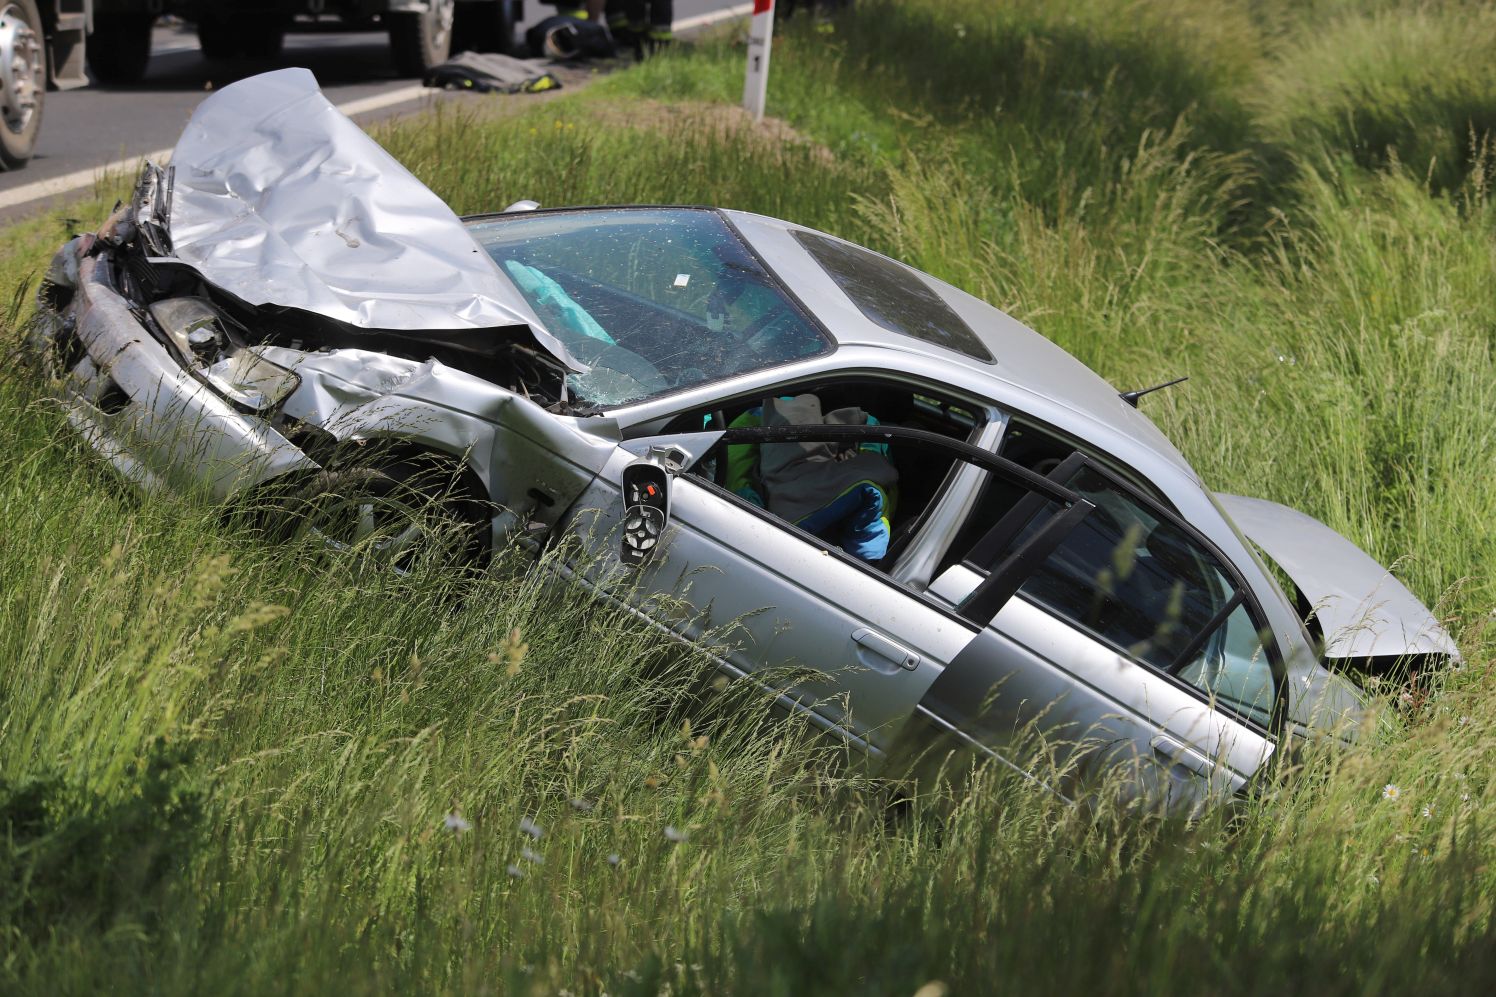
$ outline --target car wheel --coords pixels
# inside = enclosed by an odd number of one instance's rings
[[[361,566],[403,574],[425,567],[481,568],[489,553],[487,506],[462,468],[434,460],[400,462],[381,467],[359,467],[321,472],[289,504],[292,537],[352,558]]]
[[[198,36],[201,51],[206,58],[217,61],[244,58],[259,60],[273,60],[279,56],[283,48],[287,24],[283,18],[270,14],[259,15],[226,13],[228,14],[205,14],[198,23]]]
[[[386,15],[389,23],[389,34],[396,69],[402,76],[423,76],[431,69],[447,60],[451,53],[456,0],[431,0],[426,10],[419,12],[396,12]]]
[[[46,57],[42,41],[41,22],[34,0],[10,0],[0,5],[0,168],[14,169],[24,165],[33,155],[42,119],[46,79]]]
[[[137,83],[144,77],[150,60],[154,15],[138,13],[96,13],[94,17],[94,30],[86,41],[86,53],[88,66],[95,80],[108,85]]]
[[[490,3],[458,3],[455,10],[452,52],[469,51],[515,54],[515,35],[517,24],[514,0],[496,0]]]

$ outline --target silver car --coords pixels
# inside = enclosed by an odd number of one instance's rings
[[[148,492],[200,489],[218,500],[278,494],[332,545],[364,544],[399,569],[437,535],[430,510],[461,529],[447,555],[474,562],[506,543],[548,552],[543,565],[714,653],[722,671],[762,682],[783,704],[878,759],[903,740],[938,732],[1023,769],[1019,733],[1038,734],[1074,774],[1119,770],[1139,793],[1178,809],[1242,789],[1292,735],[1354,728],[1362,700],[1325,666],[1458,654],[1427,607],[1353,544],[1308,516],[1265,501],[1213,493],[1137,405],[1062,350],[995,308],[917,270],[823,233],[752,213],[697,207],[611,207],[540,210],[531,202],[462,221],[323,98],[309,72],[288,69],[230,85],[200,105],[166,169],[147,164],[134,196],[99,231],[64,245],[45,281],[32,347],[52,372],[72,425],[125,476]],[[1268,567],[1269,558],[1298,591],[1289,599]]]

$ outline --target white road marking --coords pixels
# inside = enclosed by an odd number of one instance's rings
[[[414,84],[395,90],[352,101],[336,106],[342,113],[351,117],[411,101],[440,92],[434,88],[428,88],[420,84]]]
[[[676,20],[673,26],[674,31],[685,31],[738,17],[743,17],[751,15],[754,7],[754,3],[743,3],[732,7]]]
[[[89,186],[105,175],[127,171],[134,171],[143,159],[161,161],[170,154],[171,148],[146,153],[142,155],[118,160],[99,166],[19,186],[6,191],[0,191],[0,210],[22,205],[36,200],[69,192]]]
[[[173,148],[165,148],[117,160],[98,166],[0,191],[0,210],[26,204],[32,201],[70,192],[90,186],[103,176],[124,172],[133,174],[144,159],[163,164],[170,156]],[[421,85],[410,85],[406,87],[337,105],[339,110],[350,117],[409,102],[436,92]]]
[[[98,166],[0,191],[0,211],[10,208],[88,187],[104,176],[123,172],[134,173],[144,159],[164,163],[172,151],[171,147],[117,160]],[[436,91],[421,85],[410,86],[337,105],[339,110],[350,117],[413,101]],[[743,3],[728,8],[677,20],[674,24],[675,31],[684,31],[751,14],[753,3]]]

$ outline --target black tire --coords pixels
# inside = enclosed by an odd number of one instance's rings
[[[282,52],[287,25],[284,18],[271,14],[222,13],[204,15],[198,22],[198,36],[200,48],[205,58],[216,61],[240,59],[269,60],[277,59]]]
[[[488,561],[490,515],[476,483],[462,467],[440,458],[401,460],[384,466],[358,466],[320,472],[285,505],[285,535],[318,544],[371,568],[405,573],[429,567],[479,569]]]
[[[238,43],[227,19],[209,14],[204,14],[197,23],[197,33],[200,50],[204,58],[214,61],[230,60],[236,57],[238,49]]]
[[[452,52],[471,51],[512,55],[516,54],[516,37],[517,21],[515,0],[492,0],[492,2],[458,2],[455,13]]]
[[[108,85],[126,85],[138,83],[145,75],[150,60],[154,15],[137,13],[96,13],[94,19],[94,32],[87,38],[86,53],[89,70],[96,81]]]
[[[0,50],[4,63],[0,68],[0,141],[0,169],[9,170],[24,166],[33,155],[42,122],[46,84],[46,58],[41,20],[34,0],[0,0],[0,39],[6,43]]]
[[[456,5],[455,0],[431,0],[431,6],[424,12],[399,12],[386,14],[393,57],[397,72],[402,76],[423,77],[433,68],[450,58],[452,50],[452,31]]]
[[[283,50],[287,26],[285,22],[277,17],[260,18],[246,27],[241,44],[241,51],[246,58],[257,60],[275,60],[279,58]]]

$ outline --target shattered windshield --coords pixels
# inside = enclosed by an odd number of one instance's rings
[[[568,375],[568,387],[579,401],[602,407],[621,405],[829,351],[833,346],[779,287],[717,213],[706,209],[617,208],[571,212],[514,214],[472,222],[469,230],[508,278],[516,285],[544,324],[590,372]]]

